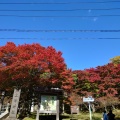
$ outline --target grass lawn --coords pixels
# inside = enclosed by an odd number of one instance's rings
[[[60,115],[60,120],[90,120],[90,116],[89,112],[85,113],[79,113],[78,115],[76,114],[70,115],[72,114],[66,114]],[[57,120],[55,118],[57,117],[54,115],[40,115],[39,120]],[[101,120],[102,116],[102,113],[92,113],[92,120]],[[120,120],[120,110],[114,110],[113,112],[116,116],[116,120]],[[29,117],[24,118],[24,120],[35,120],[36,119],[36,115],[34,114]]]
[[[60,115],[60,120],[68,120],[72,119],[77,120],[89,120],[90,118],[89,117],[89,113],[79,113],[78,115],[76,114],[72,114],[74,115],[68,114]],[[40,120],[55,120],[55,117],[57,116],[53,115],[49,116],[51,115],[40,115]],[[103,116],[99,113],[94,113],[96,114],[92,114],[92,120],[101,120],[101,116]],[[24,120],[35,120],[35,115],[32,115],[32,116],[24,118]]]

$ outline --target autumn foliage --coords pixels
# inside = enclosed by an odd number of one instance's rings
[[[43,86],[47,86],[63,88],[63,89],[70,90],[73,84],[74,84],[71,71],[66,68],[66,65],[63,58],[62,59],[62,54],[59,50],[58,53],[54,48],[50,46],[46,48],[42,46],[39,44],[25,44],[16,46],[13,42],[8,42],[5,46],[1,46],[0,49],[0,83],[1,88],[11,88],[14,86],[28,87],[34,85]]]
[[[119,104],[118,99],[119,99],[118,95],[120,94],[120,64],[117,65],[117,66],[112,63],[109,63],[103,66],[99,66],[95,68],[92,68],[84,70],[77,70],[72,72],[75,74],[76,74],[78,80],[77,81],[74,90],[75,88],[74,93],[75,93],[82,97],[94,96],[93,97],[95,98],[95,102],[99,102],[99,104],[103,107],[111,105]],[[72,100],[74,101],[73,98]]]
[[[61,88],[67,91],[68,95],[68,99],[70,103],[74,105],[77,104],[77,105],[82,103],[82,98],[84,97],[93,96],[98,103],[103,107],[104,106],[115,104],[117,103],[119,97],[118,96],[120,93],[120,66],[119,62],[117,62],[117,66],[114,62],[101,66],[97,66],[96,68],[92,68],[83,70],[77,70],[73,71],[67,68],[63,58],[62,59],[62,54],[60,51],[56,51],[53,47],[50,46],[46,48],[42,46],[39,44],[25,44],[16,46],[13,42],[8,42],[5,46],[1,46],[0,49],[0,88],[3,89],[13,89],[14,86],[19,86],[22,88],[30,88],[34,86],[45,86],[56,87]]]

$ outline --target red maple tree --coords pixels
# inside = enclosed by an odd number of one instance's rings
[[[92,96],[95,98],[95,102],[99,102],[101,105],[104,101],[105,108],[107,106],[117,104],[114,101],[115,100],[118,100],[118,96],[116,96],[120,94],[120,64],[117,65],[117,66],[112,63],[108,63],[108,64],[101,66],[95,67],[97,68],[93,68],[82,70],[77,70],[72,72],[75,74],[76,74],[78,79],[75,85],[74,89],[75,93],[81,97],[81,96],[85,97]],[[71,98],[71,101],[73,101],[75,100]],[[111,99],[115,99],[112,101]]]
[[[1,46],[0,49],[0,81],[1,83],[0,84],[1,88],[11,88],[14,86],[28,87],[32,85],[43,86],[48,86],[62,88],[68,90],[70,90],[71,89],[73,84],[74,84],[71,72],[71,70],[68,70],[65,63],[63,57],[62,59],[62,54],[60,51],[56,51],[52,46],[50,46],[46,48],[37,43],[35,44],[25,44],[16,46],[13,42],[8,42],[5,46]]]

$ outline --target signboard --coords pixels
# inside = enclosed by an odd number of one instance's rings
[[[9,120],[15,119],[17,114],[17,110],[19,101],[21,89],[20,90],[14,89],[14,92],[12,102],[9,116]]]
[[[41,95],[41,99],[40,112],[48,113],[52,113],[54,111],[56,113],[57,97],[58,96],[46,95]]]
[[[83,102],[94,102],[94,98],[90,97],[85,98],[84,96],[83,98]]]
[[[87,97],[88,98],[83,97],[83,102],[88,102],[89,106],[90,119],[91,120],[92,120],[91,109],[91,107],[90,102],[94,102],[94,98],[91,97],[93,96],[91,96]]]
[[[79,112],[79,106],[71,106],[71,114],[76,113],[78,114]]]

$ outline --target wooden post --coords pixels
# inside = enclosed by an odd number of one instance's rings
[[[36,120],[39,120],[39,107],[37,107],[37,111]]]
[[[40,108],[41,102],[40,104],[41,100],[40,102],[38,98],[37,107],[37,111],[36,120],[39,120],[39,114]],[[39,99],[41,97],[40,93],[39,95]]]
[[[63,115],[65,112],[64,107],[64,103],[62,104],[63,106],[62,105],[63,108]]]
[[[1,114],[2,104],[0,100],[0,116]]]
[[[57,95],[57,99],[56,108],[56,113],[57,111],[56,116],[56,120],[59,120],[59,99]]]

